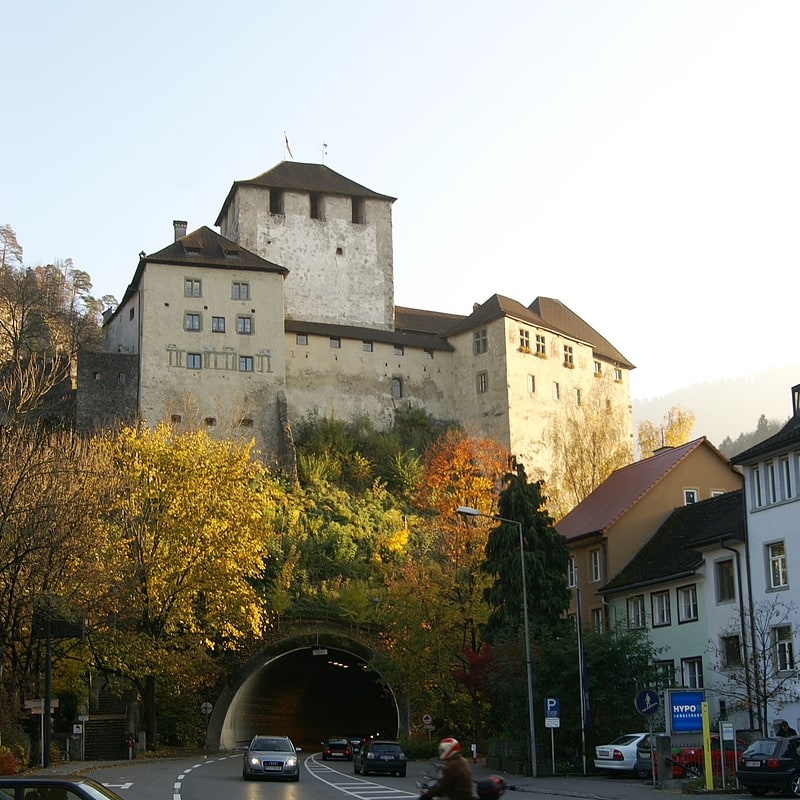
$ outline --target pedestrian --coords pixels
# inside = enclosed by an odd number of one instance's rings
[[[797,731],[790,726],[786,720],[780,720],[777,731],[776,732],[777,736],[785,738],[786,737],[797,736]]]
[[[440,741],[438,748],[439,757],[443,763],[441,774],[436,784],[421,793],[421,798],[445,797],[449,800],[473,800],[473,785],[471,768],[468,762],[460,753],[460,744],[455,738],[445,738]]]

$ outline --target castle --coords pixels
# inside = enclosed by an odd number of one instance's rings
[[[173,243],[151,254],[142,252],[132,280],[117,308],[106,313],[104,353],[81,353],[78,370],[77,424],[84,428],[140,419],[151,425],[161,421],[188,427],[202,426],[218,436],[253,438],[267,463],[282,461],[291,425],[311,413],[345,419],[366,415],[378,427],[390,426],[396,409],[405,404],[426,410],[434,418],[460,422],[468,431],[496,439],[525,464],[529,476],[546,474],[549,464],[541,433],[561,403],[580,403],[598,379],[610,380],[614,401],[626,410],[626,436],[631,436],[629,373],[635,367],[607,340],[557,299],[538,297],[529,306],[496,294],[463,316],[395,306],[392,230],[393,197],[373,192],[323,165],[284,161],[253,179],[233,182],[216,221],[220,234],[205,226],[187,233],[187,223],[175,220]]]

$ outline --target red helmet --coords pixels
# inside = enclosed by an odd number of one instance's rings
[[[442,760],[446,760],[460,752],[460,744],[455,738],[445,738],[440,741],[438,748],[439,758]]]

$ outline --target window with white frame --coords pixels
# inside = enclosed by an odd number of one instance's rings
[[[753,504],[756,508],[763,506],[763,499],[761,481],[761,473],[760,468],[757,466],[751,470],[751,477]]]
[[[698,657],[694,657],[681,660],[683,686],[687,688],[703,688],[703,675],[702,658]]]
[[[552,385],[552,396],[554,400],[560,400],[560,388],[559,383],[554,381]]]
[[[591,610],[592,624],[592,628],[595,633],[602,634],[604,630],[604,614],[602,608],[595,608]]]
[[[773,638],[775,649],[775,659],[776,665],[779,671],[784,672],[795,670],[795,662],[793,648],[793,640],[791,626],[778,626],[773,629]]]
[[[575,560],[575,556],[571,556],[568,562],[568,574],[567,572],[568,583],[567,584],[569,588],[574,588],[577,584],[577,569]]]
[[[788,586],[788,578],[786,552],[784,541],[771,543],[767,545],[767,552],[769,576],[769,587],[772,589],[781,589]]]
[[[698,612],[697,593],[695,585],[683,586],[677,590],[678,610],[678,615],[679,623],[697,621],[698,617]]]
[[[661,627],[671,625],[670,595],[669,591],[652,592],[651,599],[651,607],[652,623],[653,627]]]
[[[772,504],[776,503],[778,498],[777,487],[777,482],[775,465],[774,461],[771,461],[766,464],[767,492],[767,497],[768,503]]]
[[[698,494],[696,489],[691,488],[687,489],[684,489],[684,505],[688,505],[695,504],[697,501]]]
[[[528,392],[532,394],[535,393],[535,376],[529,374],[527,377],[527,386]]]
[[[783,499],[790,499],[794,497],[794,482],[793,478],[790,458],[786,456],[781,458],[781,475],[783,494]]]
[[[644,595],[639,595],[628,598],[627,605],[628,625],[629,629],[641,629],[645,627],[645,616]]]
[[[716,596],[717,603],[725,603],[735,600],[734,566],[732,558],[715,562]]]
[[[729,668],[741,666],[742,660],[740,637],[734,633],[730,635],[722,636],[720,642],[720,647],[723,665]]]
[[[594,362],[594,372],[595,376],[599,376],[598,377],[602,375],[602,365],[600,361],[596,360]]]
[[[601,560],[601,552],[599,548],[591,551],[590,554],[590,566],[591,582],[598,582],[602,579]]]
[[[614,381],[618,383],[622,383],[622,370],[619,368],[614,368]]]
[[[675,664],[673,659],[665,659],[663,660],[656,660],[654,663],[656,674],[656,681],[659,688],[666,688],[675,686]]]

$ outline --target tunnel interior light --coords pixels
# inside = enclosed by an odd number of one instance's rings
[[[312,650],[312,656],[327,656],[329,651],[325,648],[316,646]]]

